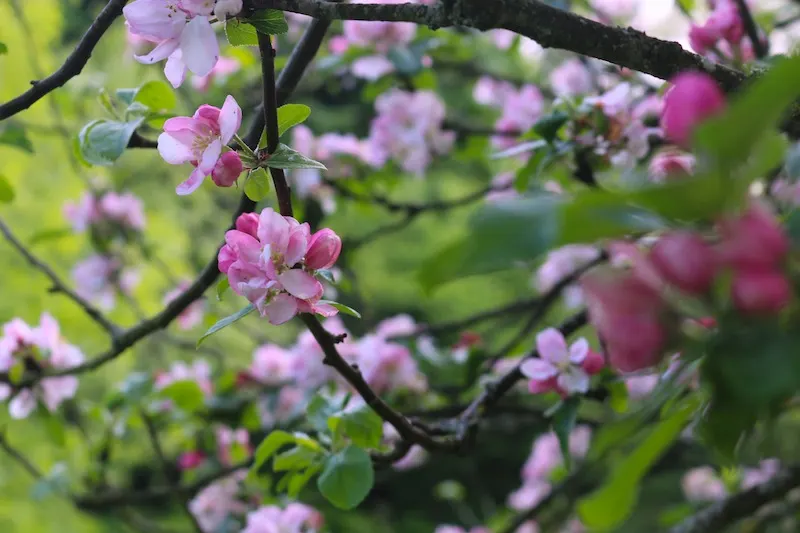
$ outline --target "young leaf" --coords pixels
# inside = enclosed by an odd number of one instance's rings
[[[190,380],[180,380],[172,383],[159,391],[159,396],[172,400],[178,408],[186,412],[195,412],[204,405],[204,395],[197,382]]]
[[[260,33],[268,35],[274,35],[286,33],[288,30],[288,24],[284,16],[283,11],[271,9],[261,10],[256,12],[247,19],[250,24]]]
[[[302,470],[312,465],[314,461],[320,454],[305,447],[298,446],[275,456],[273,463],[273,470],[276,472],[294,470]]]
[[[315,394],[310,400],[306,408],[306,419],[316,431],[323,433],[329,429],[328,423],[328,419],[338,411],[339,407],[333,404],[326,398],[319,394]]]
[[[177,99],[173,90],[168,84],[162,81],[155,80],[147,82],[138,88],[133,99],[134,102],[138,102],[146,106],[153,111],[168,111],[173,109],[177,104]]]
[[[6,43],[0,42],[0,55],[4,55],[7,54],[8,50]]]
[[[294,436],[287,432],[280,430],[275,430],[267,435],[257,448],[254,455],[254,462],[251,468],[251,472],[256,472],[278,449],[287,444],[295,442]]]
[[[248,23],[242,22],[234,18],[230,18],[225,23],[225,33],[229,43],[233,46],[258,45],[258,41],[256,28]]]
[[[63,228],[45,229],[35,233],[30,237],[28,242],[31,247],[41,243],[58,240],[73,235],[73,228],[65,227]]]
[[[208,337],[253,312],[256,308],[251,304],[249,304],[239,311],[220,320],[210,327],[206,332],[197,342],[197,347]]]
[[[90,164],[102,166],[109,166],[120,157],[127,147],[130,138],[143,121],[143,116],[128,122],[119,122],[101,119],[89,122],[78,135],[82,157]]]
[[[244,188],[245,194],[252,200],[257,202],[266,197],[270,190],[270,176],[267,170],[263,168],[256,168],[249,172]]]
[[[328,424],[333,434],[337,433],[337,430],[342,431],[356,445],[367,448],[377,448],[380,444],[382,436],[382,419],[368,406],[364,404],[353,410],[344,411],[333,416],[328,419]]]
[[[32,154],[34,151],[34,147],[32,143],[27,137],[23,127],[13,122],[8,122],[0,126],[0,144],[10,145]]]
[[[361,319],[361,314],[357,311],[348,306],[334,301],[325,300],[321,300],[317,303],[323,304],[322,303],[330,305],[337,309],[339,312]]]
[[[338,508],[345,510],[353,509],[365,499],[374,484],[374,473],[371,459],[368,453],[355,445],[350,445],[339,452],[328,457],[316,484],[322,495]]]
[[[292,475],[288,483],[287,494],[291,499],[296,499],[300,492],[312,477],[321,471],[322,467],[321,465],[313,465],[302,472],[297,472]]]
[[[278,119],[278,125],[279,135],[281,135],[294,126],[303,123],[310,115],[311,111],[311,107],[301,104],[286,104],[279,107],[277,111]]]
[[[273,154],[265,161],[265,165],[272,168],[293,169],[315,169],[328,170],[323,164],[307,157],[292,149],[286,145],[281,143]]]
[[[224,295],[230,287],[228,278],[226,276],[221,278],[216,287],[216,291],[217,301],[221,301]]]
[[[14,190],[8,179],[4,176],[0,174],[0,203],[11,203],[15,196]]]

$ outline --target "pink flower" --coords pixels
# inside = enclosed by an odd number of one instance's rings
[[[145,226],[145,217],[142,201],[130,192],[126,192],[121,194],[111,191],[96,196],[90,192],[85,192],[78,203],[66,202],[64,206],[64,216],[72,225],[74,231],[79,232],[85,231],[91,226],[104,223],[118,225],[130,230],[141,231]]]
[[[714,79],[703,73],[691,71],[680,74],[671,80],[672,86],[665,95],[663,112],[661,118],[661,125],[666,136],[669,140],[683,147],[687,147],[691,140],[692,133],[697,125],[708,118],[720,112],[725,107],[725,97]]]
[[[487,76],[481,76],[477,81],[473,89],[473,97],[476,102],[483,105],[490,105],[496,107],[502,107],[504,101],[516,92],[515,87],[509,82],[497,80]]]
[[[212,180],[218,187],[229,187],[236,183],[243,170],[243,166],[241,158],[237,151],[229,151],[222,154],[215,165],[211,174]]]
[[[241,125],[242,112],[235,99],[228,95],[221,109],[208,105],[202,105],[192,117],[174,117],[167,120],[164,125],[164,132],[158,137],[158,151],[168,164],[180,164],[191,163],[196,166],[189,178],[177,187],[176,192],[180,195],[186,195],[196,190],[202,183],[204,178],[212,174],[222,154],[223,146],[229,143]]]
[[[490,529],[483,527],[474,527],[468,530],[464,528],[458,526],[448,525],[440,525],[435,529],[434,533],[491,533]]]
[[[242,0],[216,0],[216,3],[214,7],[214,14],[219,20],[223,21],[230,17],[233,17],[239,14],[242,10],[243,4]]]
[[[693,296],[709,292],[718,270],[716,255],[710,246],[698,235],[690,231],[673,231],[661,237],[650,252],[649,258],[655,268],[665,281]]]
[[[341,251],[342,243],[341,238],[332,230],[325,228],[318,231],[312,235],[310,240],[305,258],[306,266],[312,269],[327,269],[335,264]]]
[[[130,32],[158,44],[149,54],[133,56],[141,63],[150,64],[167,59],[165,74],[172,85],[177,88],[181,85],[187,69],[199,76],[206,76],[211,72],[219,57],[219,47],[215,33],[209,21],[214,2],[206,0],[136,0],[124,7],[123,12]]]
[[[649,173],[654,182],[660,183],[672,178],[683,177],[693,174],[695,165],[695,157],[691,154],[685,153],[675,150],[668,149],[662,150],[655,154],[651,160],[649,167]]]
[[[177,320],[180,329],[185,330],[189,330],[202,323],[206,305],[204,299],[198,299],[193,302],[178,315]],[[174,300],[190,287],[190,283],[186,281],[182,281],[176,288],[165,295],[162,302],[165,306]]]
[[[181,454],[178,460],[178,467],[183,471],[192,470],[198,467],[207,459],[203,452],[196,450],[191,451]]]
[[[786,276],[780,272],[767,269],[747,269],[735,271],[731,287],[733,303],[735,308],[743,313],[751,315],[770,315],[777,314],[788,306],[792,298],[792,287]]]
[[[712,13],[704,25],[692,25],[689,36],[691,46],[698,54],[705,55],[724,44],[731,48],[740,45],[745,33],[744,25],[736,3],[730,0],[715,2]]]
[[[344,37],[348,46],[353,45],[360,47],[373,47],[378,51],[384,54],[395,46],[409,44],[416,34],[416,25],[411,23],[399,22],[345,20],[343,24]],[[376,3],[387,4],[403,4],[406,0],[380,0]],[[357,0],[352,3],[369,3],[369,0]]]
[[[417,330],[417,326],[413,318],[407,314],[401,314],[382,320],[376,327],[376,334],[381,337],[387,339],[410,336],[414,334]]]
[[[295,354],[279,346],[271,344],[267,344],[261,346],[256,349],[253,356],[253,360],[249,369],[249,375],[260,383],[267,385],[281,385],[294,379],[293,371],[295,364],[294,360]]]
[[[117,292],[129,294],[138,283],[138,275],[136,271],[124,268],[119,260],[113,257],[98,255],[93,255],[73,266],[72,277],[75,283],[75,292],[85,299],[97,304],[101,309],[109,310],[114,308]]]
[[[581,338],[568,347],[564,337],[557,329],[549,328],[537,334],[536,343],[539,357],[526,360],[521,366],[520,370],[524,375],[532,380],[531,387],[532,392],[540,392],[553,388],[567,395],[578,393],[584,393],[589,390],[590,380],[586,367],[595,358],[585,338]],[[602,368],[602,358],[599,366]]]
[[[584,245],[567,245],[549,252],[544,261],[537,271],[534,278],[535,286],[542,294],[551,290],[561,281],[594,260],[600,255],[598,249],[592,246]],[[580,286],[576,283],[567,287],[563,292],[565,302],[568,307],[575,308],[582,304],[583,298]]]
[[[239,500],[238,496],[240,492],[242,483],[247,474],[247,469],[242,469],[227,477],[210,484],[200,491],[189,503],[190,512],[194,515],[203,532],[211,532],[218,531],[228,516],[233,514],[237,515],[246,513],[248,509],[247,505]]]
[[[683,477],[681,483],[686,498],[691,501],[719,501],[724,499],[727,495],[727,491],[723,482],[711,467],[699,467],[689,470]]]
[[[192,87],[201,92],[206,92],[214,81],[220,78],[224,78],[240,70],[241,66],[240,62],[236,59],[222,56],[217,62],[210,72],[204,76],[194,76],[191,80]]]
[[[261,507],[255,511],[248,513],[245,526],[241,533],[317,533],[323,525],[324,521],[322,515],[311,507],[298,503],[291,503],[284,509],[274,505]]]
[[[549,80],[553,90],[558,96],[565,97],[574,97],[590,93],[593,89],[592,75],[587,68],[580,60],[574,58],[563,62],[549,74]]]
[[[250,444],[249,434],[246,429],[241,428],[234,430],[224,426],[219,426],[216,432],[216,438],[218,450],[218,455],[221,463],[226,466],[231,466],[234,461],[233,456],[234,448],[237,447],[245,453],[245,457],[249,457],[252,453],[252,448]]]
[[[783,229],[767,206],[761,203],[754,203],[743,213],[736,216],[730,216],[722,219],[719,224],[719,230],[722,240],[720,247],[720,257],[724,264],[739,268],[757,268],[762,267],[769,268],[776,267],[785,257],[790,247],[788,237]]]
[[[181,381],[194,381],[199,387],[206,397],[213,395],[213,385],[211,379],[211,369],[207,362],[200,360],[196,360],[190,366],[183,362],[174,362],[170,367],[169,372],[161,372],[156,375],[154,381],[154,388],[157,390],[162,390],[173,383]]]
[[[544,98],[538,88],[533,85],[524,85],[518,90],[508,94],[504,97],[502,114],[494,126],[496,130],[508,132],[518,132],[523,133],[533,126],[541,116],[544,106]],[[492,136],[492,142],[495,147],[500,149],[509,148],[517,142],[513,136]]]

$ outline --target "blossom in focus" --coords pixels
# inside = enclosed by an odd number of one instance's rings
[[[338,313],[333,306],[319,302],[323,292],[323,285],[315,276],[316,270],[307,264],[307,256],[311,250],[314,264],[332,266],[338,257],[341,246],[333,243],[339,237],[329,230],[321,230],[312,236],[307,223],[300,224],[295,218],[282,216],[269,207],[261,212],[255,236],[237,229],[226,232],[226,245],[219,251],[218,262],[220,270],[228,275],[230,286],[233,291],[249,300],[273,324],[283,324],[300,312],[317,313],[327,317]],[[310,248],[311,243],[317,243],[314,249]]]
[[[380,95],[376,100],[375,106],[378,114],[372,121],[370,129],[368,163],[377,168],[381,167],[391,160],[397,163],[405,171],[422,175],[434,156],[447,153],[452,147],[455,140],[455,132],[442,130],[446,107],[435,92],[424,90],[413,92],[392,89]]]
[[[220,78],[224,79],[228,76],[240,70],[241,66],[240,62],[236,59],[223,56],[217,62],[211,71],[205,76],[193,76],[190,81],[193,88],[202,92],[206,92],[214,82]]]
[[[189,330],[200,324],[203,319],[206,305],[204,299],[197,299],[190,304],[178,315],[177,320],[180,329],[185,330]],[[165,306],[173,301],[189,288],[190,282],[183,281],[174,289],[165,295],[162,302]]]
[[[130,33],[157,44],[149,54],[134,56],[137,61],[146,64],[151,64],[167,59],[164,71],[167,78],[174,87],[179,87],[182,83],[187,69],[198,76],[206,76],[211,72],[219,57],[219,46],[215,32],[210,23],[214,2],[190,0],[136,0],[123,7],[123,14]]]
[[[13,319],[3,325],[3,333],[0,337],[0,372],[7,373],[17,364],[21,364],[26,369],[35,368],[42,371],[66,369],[76,366],[83,362],[84,356],[77,347],[67,342],[61,335],[57,321],[47,313],[42,313],[38,326],[32,328],[19,318]],[[38,381],[31,387],[20,389],[8,384],[0,383],[0,400],[9,400],[9,412],[11,417],[17,419],[27,418],[41,402],[49,412],[54,412],[62,402],[75,396],[78,386],[78,379],[74,376],[61,376],[59,377],[47,377]]]
[[[82,232],[97,224],[116,224],[127,230],[142,231],[146,224],[142,200],[130,192],[120,193],[111,191],[96,195],[86,191],[78,202],[66,202],[63,209],[64,215],[71,225],[75,232]]]
[[[706,74],[693,71],[689,71],[680,74],[671,80],[672,87],[668,90],[664,98],[664,106],[661,118],[661,126],[667,139],[682,147],[687,147],[691,140],[691,135],[698,124],[721,111],[725,105],[725,97],[715,80]]]
[[[563,395],[588,392],[590,384],[590,374],[598,372],[603,368],[604,363],[601,355],[594,352],[590,349],[588,342],[585,338],[580,338],[568,347],[566,340],[561,332],[554,328],[548,328],[537,335],[536,344],[539,357],[529,359],[523,362],[520,368],[522,374],[531,379],[530,388],[531,392],[546,392],[552,390],[556,390]]]
[[[289,503],[284,509],[276,505],[264,506],[247,514],[245,526],[241,533],[317,533],[323,526],[324,520],[321,514],[311,507],[297,502]]]
[[[178,195],[187,195],[199,188],[205,177],[211,175],[223,153],[223,147],[228,144],[241,126],[242,112],[235,99],[228,95],[221,109],[207,104],[201,105],[192,117],[173,117],[164,122],[164,132],[158,137],[158,150],[163,159],[170,164],[181,164],[190,163],[196,167],[187,179],[176,188]]]
[[[109,256],[95,254],[77,263],[72,270],[72,278],[75,284],[75,290],[78,295],[105,310],[113,309],[116,302],[116,293],[130,294],[139,281],[139,274],[137,270],[124,267],[119,259]]]

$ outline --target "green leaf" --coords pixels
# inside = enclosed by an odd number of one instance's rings
[[[239,311],[220,320],[210,327],[206,332],[197,342],[197,347],[208,337],[246,316],[255,310],[255,307],[251,304],[249,304]]]
[[[286,104],[279,107],[277,111],[279,135],[283,135],[286,131],[296,125],[303,123],[311,114],[311,107],[301,104]]]
[[[265,161],[265,165],[272,168],[293,169],[315,169],[328,170],[322,163],[313,160],[292,149],[286,145],[281,143],[273,154]]]
[[[263,168],[257,168],[250,171],[244,186],[244,191],[247,196],[256,203],[261,200],[269,194],[271,185],[270,176],[267,170]]]
[[[174,109],[177,104],[177,99],[173,90],[170,85],[162,81],[149,81],[138,88],[133,99],[134,102],[139,102],[154,111],[168,111]]]
[[[395,46],[390,49],[386,56],[394,66],[397,72],[407,75],[413,75],[420,71],[423,67],[421,57],[416,54],[406,46]]]
[[[630,515],[637,500],[639,484],[651,467],[667,450],[678,437],[699,406],[699,400],[694,396],[686,399],[680,407],[667,418],[658,423],[632,452],[623,456],[622,460],[614,467],[606,483],[600,489],[578,502],[578,513],[583,523],[591,529],[599,531],[610,531],[617,527]]]
[[[260,33],[270,35],[282,34],[288,32],[288,24],[284,16],[283,11],[271,9],[257,11],[246,20]]]
[[[290,499],[296,499],[302,490],[311,478],[322,470],[322,465],[313,465],[302,472],[298,472],[294,473],[288,483],[287,493]]]
[[[14,190],[11,184],[8,179],[4,176],[0,174],[0,203],[11,203],[15,196]]]
[[[32,143],[28,138],[23,127],[13,122],[8,122],[0,126],[0,144],[10,145],[32,154],[34,151],[34,147]]]
[[[250,24],[238,20],[234,18],[229,18],[225,23],[225,33],[229,43],[233,46],[258,45],[258,40],[256,28]]]
[[[172,400],[177,407],[186,412],[195,412],[203,406],[205,401],[204,394],[195,380],[180,380],[172,383],[159,391],[159,396]]]
[[[271,456],[279,449],[287,444],[294,443],[295,439],[293,435],[285,431],[279,430],[274,430],[266,436],[256,449],[254,456],[254,461],[250,471],[254,472],[258,471]]]
[[[361,503],[369,493],[374,483],[374,475],[372,462],[368,453],[355,445],[350,445],[337,453],[327,458],[322,471],[317,481],[318,488],[324,497],[336,507],[345,510],[353,509]]]
[[[571,433],[575,426],[577,418],[577,412],[580,405],[580,397],[573,396],[564,400],[556,411],[552,419],[552,428],[558,439],[565,465],[568,471],[571,469],[571,456],[569,444],[569,438]]]
[[[311,466],[314,461],[320,454],[305,447],[298,446],[280,454],[276,455],[273,461],[273,470],[276,472],[294,470],[301,470]]]
[[[605,385],[609,393],[609,405],[616,413],[624,413],[628,410],[629,398],[628,389],[624,381],[616,381]]]
[[[221,278],[216,287],[216,296],[218,301],[222,300],[224,295],[230,288],[228,277],[226,276]]]
[[[353,410],[347,410],[333,416],[328,419],[328,426],[335,435],[339,431],[343,432],[356,445],[367,448],[376,448],[380,445],[382,436],[382,420],[368,405],[364,404]]]
[[[332,306],[340,312],[360,319],[362,315],[357,311],[350,307],[340,303],[334,301],[326,300],[321,300],[317,303],[323,304],[327,304]]]
[[[94,165],[109,166],[120,157],[127,147],[130,138],[143,121],[143,116],[128,122],[118,122],[104,119],[91,121],[82,129],[78,136],[81,155],[86,162]]]
[[[759,76],[743,91],[736,96],[725,111],[719,116],[710,119],[697,128],[693,139],[695,148],[709,153],[722,168],[734,169],[749,157],[754,147],[768,131],[776,127],[786,111],[800,95],[800,55],[777,61],[767,72]]]
[[[0,55],[4,55],[8,53],[8,49],[6,44],[2,42],[0,42]]]
[[[570,117],[562,111],[557,110],[540,118],[533,126],[533,131],[535,132],[548,142],[552,142],[556,137],[560,129],[566,124]]]
[[[340,410],[339,406],[333,404],[325,397],[319,394],[315,394],[310,400],[306,408],[306,420],[315,430],[321,433],[327,432],[329,428],[328,423],[328,419]]]

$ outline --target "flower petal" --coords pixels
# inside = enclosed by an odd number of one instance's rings
[[[158,151],[162,158],[169,164],[183,164],[194,160],[194,156],[191,150],[187,145],[182,143],[169,133],[162,133],[158,139]]]
[[[183,182],[176,187],[176,193],[179,195],[186,195],[190,194],[199,188],[202,184],[206,175],[199,168],[195,168],[188,179]]]
[[[278,275],[278,280],[287,292],[296,297],[302,299],[310,299],[320,297],[324,289],[321,283],[308,273],[298,269],[293,269]]]
[[[167,79],[174,88],[180,87],[184,80],[187,68],[182,59],[182,53],[180,50],[176,50],[167,59],[164,69],[164,73]]]
[[[275,253],[284,254],[287,248],[289,239],[289,224],[284,217],[277,213],[272,208],[265,208],[260,215],[258,228],[257,232],[258,238],[264,245],[268,244],[272,245],[271,253]]]
[[[578,393],[585,393],[589,390],[590,380],[588,374],[578,367],[572,367],[559,375],[557,379],[557,383],[560,388],[569,394]]]
[[[27,417],[37,407],[37,402],[33,392],[29,389],[23,389],[9,402],[9,413],[12,418],[17,419],[22,419]]]
[[[581,337],[572,344],[569,349],[569,358],[572,363],[578,365],[582,364],[588,355],[590,347],[588,342],[585,338]]]
[[[262,316],[267,316],[270,323],[274,325],[279,325],[285,323],[295,316],[297,312],[297,300],[288,294],[279,294],[272,299],[269,304],[260,309]]]
[[[219,159],[222,152],[222,142],[218,139],[214,139],[209,145],[203,153],[200,161],[197,167],[206,175],[210,175],[215,167],[217,162]]]
[[[549,328],[537,334],[536,341],[536,346],[540,357],[553,363],[558,364],[562,364],[568,361],[568,350],[565,338],[556,328]]]
[[[242,112],[240,107],[232,95],[228,95],[226,98],[219,115],[220,134],[222,142],[226,144],[230,142],[234,135],[240,128],[242,120]]]
[[[179,42],[174,39],[168,39],[160,43],[149,53],[145,55],[134,55],[134,58],[139,62],[145,64],[153,64],[167,58],[178,48]]]
[[[558,375],[558,369],[551,363],[545,360],[537,358],[531,358],[522,363],[520,370],[522,374],[531,379],[538,381],[543,381]]]
[[[183,53],[183,60],[189,70],[199,76],[206,76],[211,72],[219,57],[219,47],[216,35],[207,17],[197,16],[187,23],[181,35],[180,42],[180,47]]]

